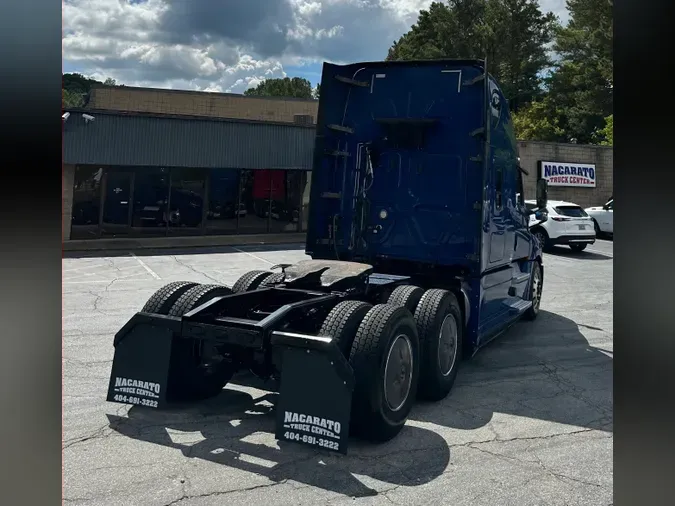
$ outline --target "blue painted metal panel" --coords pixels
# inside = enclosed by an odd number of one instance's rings
[[[482,199],[483,164],[482,159],[483,144],[481,138],[470,134],[483,125],[484,96],[482,84],[464,84],[483,74],[482,68],[471,62],[440,61],[436,62],[401,62],[369,63],[340,66],[324,64],[322,80],[312,185],[312,210],[308,232],[308,246],[315,256],[334,258],[338,251],[343,258],[385,258],[445,265],[475,267],[473,257],[479,253],[480,228],[480,208],[474,208]],[[348,158],[327,155],[326,151],[348,152]],[[419,144],[409,142],[418,134],[425,137]],[[334,241],[330,236],[336,225],[339,229]],[[362,85],[346,82],[343,78],[359,81]],[[367,149],[377,155],[375,160],[367,155]],[[342,198],[321,198],[325,193]]]
[[[315,132],[313,128],[288,124],[237,121],[124,114],[98,111],[86,111],[94,120],[87,123],[82,116],[82,111],[72,111],[64,126],[63,143],[64,163],[73,164],[221,168],[259,169],[269,168],[311,170]]]

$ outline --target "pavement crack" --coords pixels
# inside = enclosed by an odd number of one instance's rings
[[[163,506],[172,506],[180,503],[186,500],[203,498],[208,497],[219,497],[241,492],[247,492],[255,490],[273,487],[284,484],[288,481],[283,479],[282,481],[242,488],[225,491],[210,492],[210,493],[192,495],[184,493],[181,497],[166,504]]]
[[[189,270],[195,273],[203,276],[219,284],[223,284],[221,280],[217,279],[206,273],[196,268],[191,265],[180,260],[174,255],[171,255],[171,257],[175,262]]]
[[[601,432],[594,428],[579,429],[581,430],[558,433],[542,436],[517,437],[511,438],[496,438],[479,441],[472,441],[465,443],[447,445],[451,448],[456,447],[471,447],[472,445],[476,445],[494,443],[506,443],[516,441],[531,441],[552,439],[558,437],[567,436],[590,432]],[[478,450],[480,449],[476,448],[474,449]]]
[[[100,427],[93,432],[87,435],[69,439],[63,442],[62,450],[96,439],[104,439],[117,432],[116,428],[124,422],[125,418],[121,418],[122,421],[117,424],[108,423],[104,426]],[[117,410],[116,415],[121,417],[124,411],[128,411],[128,406],[119,406],[121,407]]]

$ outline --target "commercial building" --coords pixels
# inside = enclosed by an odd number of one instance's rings
[[[63,240],[116,237],[137,237],[301,232],[305,231],[317,106],[317,101],[250,97],[238,95],[122,87],[102,87],[93,89],[83,109],[68,109],[63,125]]]
[[[120,237],[141,237],[302,233],[306,230],[315,130],[318,102],[314,100],[285,99],[187,91],[102,86],[93,89],[83,109],[68,109],[63,125],[63,240]],[[572,201],[584,207],[603,204],[613,193],[613,151],[607,147],[535,142],[519,142],[521,165],[530,174],[524,179],[525,198],[533,198],[539,174],[549,179],[551,199]]]

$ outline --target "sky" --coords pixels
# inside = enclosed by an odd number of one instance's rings
[[[416,20],[419,10],[427,8],[432,0],[63,0],[63,72],[76,72],[101,81],[111,77],[121,85],[241,93],[268,78],[304,77],[315,85],[320,81],[321,62],[343,63],[384,59],[391,44],[409,29]],[[552,11],[565,23],[568,18],[564,0],[538,0],[543,11]]]

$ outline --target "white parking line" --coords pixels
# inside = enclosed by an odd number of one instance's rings
[[[97,276],[101,277],[101,273],[81,272],[75,272],[73,276],[67,278],[63,278],[64,281],[84,278],[90,276]],[[129,267],[117,268],[116,267],[116,271],[119,272],[133,270],[137,270],[139,265],[133,265]]]
[[[98,268],[105,269],[103,268],[107,268],[111,265],[107,263],[98,263],[100,264],[88,265],[84,266],[75,268],[72,268],[62,269],[62,272],[66,272],[81,271],[87,269]],[[116,268],[119,267],[116,264]]]
[[[132,252],[128,254],[133,258],[150,274],[156,279],[159,280],[161,279],[159,275],[158,275],[139,258]]]
[[[275,265],[274,263],[260,257],[251,253],[242,250],[235,247],[231,247],[236,251],[245,254],[260,261],[264,262],[270,265]]]

